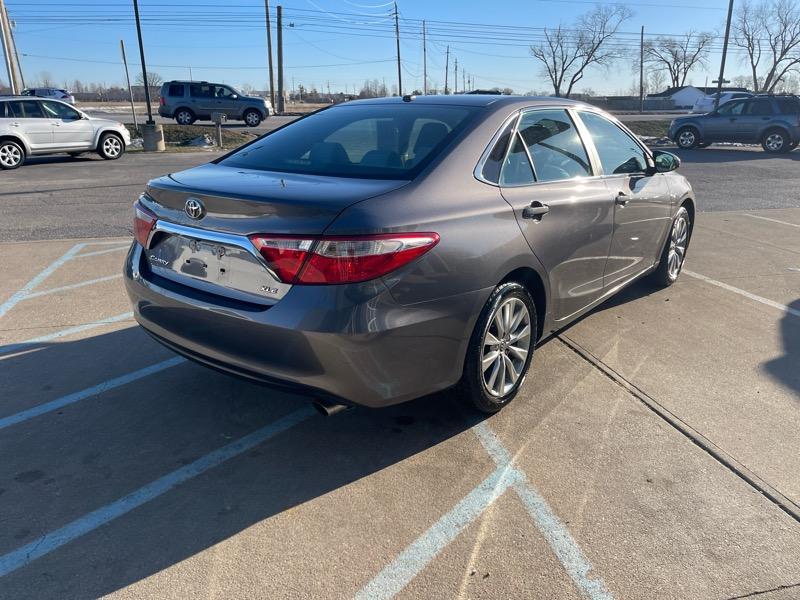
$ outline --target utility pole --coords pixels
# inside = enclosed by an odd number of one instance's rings
[[[465,72],[462,65],[462,92],[465,92],[466,90],[466,77]]]
[[[427,95],[427,75],[426,40],[426,23],[424,19],[422,25],[423,47],[423,95]]]
[[[7,9],[2,1],[0,1],[0,6],[2,6],[2,17],[7,33],[7,38],[11,51],[10,59],[12,67],[12,74],[16,88],[20,92],[24,89],[25,85],[20,62],[13,31],[12,24],[8,16]]]
[[[24,77],[16,43],[13,31],[14,27],[11,22],[8,18],[7,11],[4,11],[6,20],[9,24],[8,28],[9,32],[10,41],[13,48],[16,66],[20,81],[18,82],[18,86],[22,89],[26,88]]]
[[[457,56],[454,60],[454,94],[457,94],[458,72],[458,65]]]
[[[715,112],[719,107],[720,97],[724,80],[724,72],[731,24],[732,18],[734,0],[729,0],[728,12],[721,61],[719,77],[717,81],[717,94],[715,99],[714,108]]]
[[[148,117],[147,124],[152,125],[155,123],[152,116],[152,110],[150,93],[149,88],[149,80],[147,75],[143,45],[140,18],[139,13],[138,0],[133,0],[134,9],[140,56],[145,95]]]
[[[278,70],[277,81],[278,90],[277,107],[277,113],[282,115],[285,109],[283,84],[284,86],[283,59],[283,47],[282,24],[282,5],[277,5],[277,52]]]
[[[640,46],[640,109],[640,113],[643,113],[644,109],[644,26],[641,27]]]
[[[403,96],[402,85],[401,59],[400,52],[400,44],[399,21],[399,15],[396,2],[394,2],[394,13],[395,23],[396,43],[397,66],[398,80],[398,95],[402,97]]]
[[[127,86],[128,86],[130,102],[134,124],[135,129],[138,130],[138,124],[136,115],[135,110],[134,99],[131,85],[130,80],[128,67],[125,50],[124,41],[120,40],[121,53],[125,71]]]
[[[449,91],[448,90],[448,84],[449,62],[449,45],[447,46],[446,55],[445,78],[444,91],[444,95],[448,95]]]
[[[265,0],[265,10],[266,28],[268,59],[269,83],[269,92],[273,112],[276,106],[275,102],[274,85],[273,63],[272,42],[270,12],[269,0]]]
[[[16,76],[14,68],[14,60],[12,56],[10,29],[5,18],[5,6],[3,0],[0,0],[0,10],[3,12],[0,15],[0,36],[2,39],[2,44],[4,53],[5,63],[11,90],[14,95],[18,94],[22,90],[19,90],[16,84]]]

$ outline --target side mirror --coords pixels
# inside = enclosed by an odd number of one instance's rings
[[[653,154],[656,172],[662,173],[674,171],[680,166],[681,162],[679,157],[671,153],[663,151],[657,150]]]
[[[234,94],[230,97],[234,100],[236,100],[240,97],[236,94]]]

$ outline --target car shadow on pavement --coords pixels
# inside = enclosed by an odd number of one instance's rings
[[[25,162],[20,168],[24,168],[28,166],[53,164],[70,163],[74,163],[78,164],[88,162],[103,161],[96,153],[87,151],[87,152],[75,157],[70,156],[67,154],[61,154],[42,156],[31,156],[26,158]]]
[[[400,475],[381,474],[392,486],[373,483],[320,502],[340,508],[340,515],[330,514],[331,538],[320,541],[311,537],[292,509],[325,496],[447,441],[478,423],[481,417],[461,409],[449,394],[440,394],[382,410],[357,408],[327,419],[316,414],[272,438],[183,483],[135,509],[0,578],[0,598],[90,597],[108,594],[167,569],[273,517],[256,536],[266,562],[287,550],[287,538],[268,533],[288,530],[295,539],[288,550],[309,553],[337,548],[336,528],[345,536],[353,519],[369,530],[373,510],[383,518],[408,509],[409,485],[423,477],[431,465],[405,462]],[[308,407],[310,398],[251,384],[187,362],[0,429],[0,557],[97,510],[293,412]],[[0,359],[0,381],[4,382],[0,419],[174,357],[134,327],[75,341],[32,347],[29,351]],[[438,464],[436,468],[450,472],[455,480],[473,475],[463,469],[464,454],[457,453],[456,465]],[[351,501],[370,509],[355,513],[348,507]],[[310,512],[328,510],[317,505]]]
[[[794,313],[786,312],[780,322],[780,331],[784,354],[764,364],[766,371],[781,384],[797,395],[800,401],[800,317],[797,316],[800,311],[800,298],[791,303],[789,307]]]

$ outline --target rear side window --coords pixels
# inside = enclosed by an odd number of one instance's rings
[[[190,96],[196,98],[214,98],[214,86],[207,84],[190,84]]]
[[[591,175],[591,169],[588,157],[574,124],[565,110],[535,110],[523,114],[518,129],[532,159],[536,180],[542,182],[562,180]]]
[[[0,118],[15,118],[15,115],[12,104],[14,104],[10,102],[2,102],[0,105]]]
[[[175,97],[184,97],[184,84],[169,84],[168,91],[168,96]]]
[[[758,99],[754,99],[747,102],[744,112],[745,115],[773,115],[773,109],[771,101],[765,98],[760,98]]]
[[[501,170],[506,154],[511,136],[514,130],[515,120],[512,120],[501,133],[494,146],[485,160],[482,169],[481,174],[484,179],[490,182],[499,183]]]
[[[800,113],[800,99],[793,97],[779,97],[775,99],[780,114],[796,114]]]
[[[13,102],[13,110],[17,118],[44,118],[44,114],[38,101],[32,100],[22,100]]]
[[[468,124],[479,108],[460,106],[437,106],[408,103],[401,104],[345,105],[321,111],[268,134],[256,142],[221,160],[219,164],[235,167],[280,172],[378,179],[411,179],[437,156]]]
[[[648,164],[644,151],[634,139],[612,122],[597,114],[588,112],[581,112],[581,118],[590,133],[598,154],[605,175],[627,174],[645,172]]]

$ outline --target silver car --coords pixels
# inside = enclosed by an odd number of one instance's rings
[[[131,141],[129,132],[124,125],[115,121],[93,118],[63,102],[29,97],[2,97],[0,101],[0,168],[5,170],[19,168],[29,156],[62,153],[77,156],[85,152],[97,152],[103,159],[112,160],[120,158]]]
[[[515,397],[527,373],[536,344],[644,275],[666,287],[679,277],[691,235],[695,206],[691,185],[675,171],[680,161],[669,153],[650,150],[613,117],[591,106],[562,99],[464,95],[392,98],[357,101],[331,107],[291,123],[211,163],[151,181],[134,206],[135,239],[126,258],[124,276],[136,319],[157,341],[200,364],[258,381],[307,390],[320,410],[329,414],[347,405],[385,406],[454,387],[464,399],[483,412],[496,412]]]

